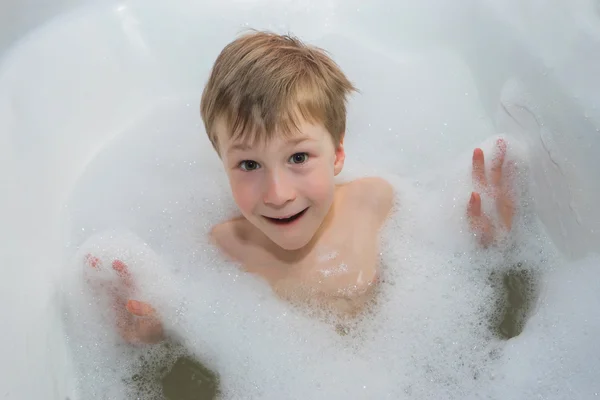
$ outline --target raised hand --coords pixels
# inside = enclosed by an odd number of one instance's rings
[[[108,286],[103,288],[94,288],[97,290],[107,290],[106,295],[110,296],[112,305],[116,314],[116,328],[123,339],[132,344],[155,343],[160,341],[164,338],[163,327],[153,307],[147,303],[128,298],[135,293],[134,283],[128,269],[126,264],[119,260],[113,260],[111,267],[117,274],[119,280]],[[86,257],[86,267],[91,268],[88,274],[90,285],[95,286],[93,273],[107,267],[96,257],[88,254]]]
[[[498,238],[499,229],[505,232],[511,231],[515,209],[515,204],[513,193],[514,164],[505,165],[505,159],[507,148],[506,142],[502,139],[497,139],[495,153],[492,160],[490,173],[486,175],[484,153],[480,148],[476,148],[473,153],[472,176],[476,191],[472,192],[467,208],[467,215],[471,232],[476,236],[480,244],[486,247],[495,242]],[[494,224],[493,220],[482,211],[482,204],[481,193],[487,194],[495,203],[498,216],[498,221]]]

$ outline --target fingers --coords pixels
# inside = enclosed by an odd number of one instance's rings
[[[123,284],[129,289],[131,289],[133,285],[132,277],[127,266],[123,261],[117,259],[112,262],[112,267],[122,281]],[[84,258],[87,265],[93,269],[97,270],[101,270],[103,266],[101,260],[97,257],[91,254],[86,254]]]
[[[492,165],[490,177],[491,177],[491,184],[496,187],[500,186],[502,179],[502,167],[505,159],[507,148],[506,142],[502,139],[498,139],[496,143],[496,151],[494,157],[492,161]]]
[[[93,268],[99,268],[100,266],[100,261],[97,257],[93,256],[90,254],[86,254],[85,259],[85,260],[88,265],[89,266]]]
[[[131,299],[127,300],[135,291],[133,279],[128,267],[123,261],[117,259],[112,262],[111,267],[118,276],[108,287],[100,285],[100,289],[105,290],[112,300],[112,306],[115,312],[117,329],[122,338],[129,343],[133,344],[152,343],[157,343],[163,339],[163,328],[156,311],[150,304],[136,300]],[[90,254],[85,255],[85,263],[93,270],[101,270],[103,267],[101,260],[97,257]]]
[[[512,161],[508,161],[504,167],[504,175],[501,184],[500,190],[504,193],[508,193],[512,194],[515,188],[514,186],[517,174],[517,169],[515,161],[511,160]]]
[[[516,172],[516,166],[514,161],[509,161],[505,167],[506,172],[501,191],[502,195],[498,199],[496,204],[501,226],[508,231],[511,230],[516,208],[515,205],[515,197],[513,183]]]
[[[133,300],[128,300],[125,308],[121,308],[122,313],[118,316],[117,325],[121,337],[127,342],[133,344],[148,344],[160,342],[164,337],[164,333],[161,321],[157,318],[155,309],[146,303]]]
[[[126,306],[127,310],[133,315],[140,318],[134,318],[133,323],[134,324],[133,329],[134,330],[136,339],[144,343],[156,343],[162,340],[164,336],[161,322],[157,317],[156,311],[150,304],[134,300],[129,300]]]
[[[490,179],[490,184],[494,186],[499,186],[502,181],[502,167],[504,163],[507,150],[507,145],[505,139],[499,138],[496,143],[496,150],[492,161]],[[486,188],[488,184],[485,171],[485,165],[484,154],[481,148],[476,148],[473,153],[473,163],[472,170],[473,184],[482,188]]]
[[[467,214],[469,222],[469,226],[471,231],[477,238],[481,245],[486,247],[493,241],[494,235],[493,225],[489,217],[482,213],[481,206],[481,196],[476,192],[472,192],[467,209]]]
[[[134,315],[142,317],[148,317],[155,316],[156,312],[153,307],[146,303],[135,300],[128,300],[126,307],[129,312]]]
[[[468,205],[467,210],[467,214],[469,222],[470,229],[473,233],[477,234],[481,234],[483,230],[482,218],[481,205],[481,198],[479,194],[475,192],[472,192]]]
[[[132,286],[133,282],[132,283],[132,278],[127,266],[123,261],[117,259],[117,260],[113,261],[112,266],[112,267],[123,281],[124,284],[129,288]]]
[[[515,210],[515,205],[513,191],[513,179],[515,167],[514,162],[509,162],[504,166],[507,150],[507,142],[501,138],[496,141],[496,149],[492,160],[489,181],[486,177],[484,155],[480,148],[476,148],[473,153],[472,177],[474,186],[478,188],[494,199],[499,218],[499,227],[511,231]],[[468,204],[467,213],[471,231],[478,236],[481,243],[485,246],[494,241],[494,225],[489,217],[482,212],[481,199],[479,193],[473,192]]]
[[[481,216],[481,200],[480,195],[476,192],[472,192],[468,205],[467,210],[467,214],[469,218],[476,218],[480,216]]]
[[[507,198],[499,201],[497,207],[500,218],[501,227],[508,231],[512,230],[512,223],[515,210],[514,204],[512,200]]]
[[[473,153],[472,164],[473,164],[472,168],[472,172],[473,184],[482,188],[486,187],[487,185],[485,172],[484,157],[484,153],[480,148],[476,148]]]

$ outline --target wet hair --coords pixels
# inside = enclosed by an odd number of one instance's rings
[[[346,129],[346,106],[348,94],[357,90],[337,65],[324,50],[305,44],[295,37],[260,31],[252,31],[239,37],[225,47],[216,59],[201,99],[201,115],[210,141],[218,153],[219,147],[216,124],[222,121],[231,139],[252,142],[269,140],[276,135],[294,135],[302,121],[323,125],[330,134],[335,145],[340,143]]]

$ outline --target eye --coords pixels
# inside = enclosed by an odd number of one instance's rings
[[[309,157],[307,153],[294,153],[290,158],[290,162],[294,164],[301,164],[305,163],[308,159]]]
[[[239,163],[239,168],[243,170],[244,171],[252,171],[257,169],[261,166],[255,161],[251,160],[244,160]]]

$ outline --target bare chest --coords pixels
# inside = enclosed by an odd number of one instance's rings
[[[241,263],[246,271],[260,276],[270,283],[275,292],[281,297],[294,302],[311,303],[346,314],[358,314],[373,296],[378,285],[380,273],[379,258],[379,231],[392,204],[393,192],[388,186],[377,180],[364,180],[338,188],[336,195],[335,210],[332,220],[317,237],[316,243],[312,243],[297,257],[282,252],[263,239],[247,221],[238,222],[238,231],[251,232],[244,235],[227,235],[227,229],[222,236],[221,245],[225,252]],[[244,240],[230,240],[242,236]]]
[[[359,313],[372,298],[379,276],[379,253],[377,232],[365,230],[336,230],[331,232],[320,241],[306,258],[296,265],[283,265],[271,264],[273,268],[280,270],[272,275],[267,270],[263,270],[274,289],[281,297],[291,300],[311,303],[328,308],[337,313],[353,315]]]

